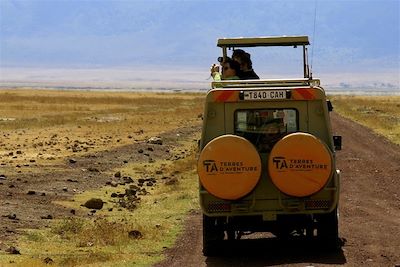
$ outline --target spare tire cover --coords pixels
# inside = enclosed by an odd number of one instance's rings
[[[321,190],[326,184],[332,174],[332,155],[326,145],[319,139],[311,134],[298,132],[287,135],[275,144],[270,154],[268,162],[268,171],[272,181],[280,191],[288,195],[298,197],[303,197],[311,195]]]
[[[246,195],[252,191],[259,181],[261,173],[261,160],[255,147],[247,139],[233,135],[224,135],[216,138],[209,142],[202,150],[198,162],[197,169],[200,181],[204,188],[211,194],[219,198],[229,200],[236,200]]]

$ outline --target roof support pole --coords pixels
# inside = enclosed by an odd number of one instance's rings
[[[307,78],[308,77],[307,70],[307,58],[306,47],[307,46],[303,45],[303,64],[304,78]]]
[[[224,47],[222,48],[223,52],[223,60],[226,61],[227,55],[227,47]]]

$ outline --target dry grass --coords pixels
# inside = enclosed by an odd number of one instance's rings
[[[94,219],[86,219],[77,217],[64,219],[54,222],[50,229],[34,230],[29,230],[18,246],[25,252],[17,257],[8,257],[16,262],[14,266],[46,266],[39,259],[50,257],[54,262],[54,266],[149,266],[161,260],[163,248],[172,246],[182,229],[182,223],[189,210],[198,209],[198,189],[197,176],[194,168],[196,161],[197,145],[193,141],[183,143],[182,149],[187,149],[187,157],[177,161],[157,161],[150,166],[146,164],[131,164],[120,170],[126,175],[134,176],[145,171],[149,175],[162,168],[164,172],[174,176],[178,181],[170,186],[160,182],[149,195],[143,196],[138,208],[132,212],[125,210],[117,210],[113,205],[109,187],[105,187],[95,191],[87,192],[77,195],[73,201],[60,202],[61,205],[78,210],[83,208],[78,205],[90,197],[100,197],[108,203],[102,210],[98,211]],[[141,231],[142,237],[138,239],[129,238],[128,233],[133,230]],[[0,259],[0,264],[7,262],[8,258]],[[113,212],[107,211],[109,207],[114,207]]]
[[[83,208],[78,205],[91,197],[99,197],[106,201],[105,207],[96,213],[96,218],[69,218],[57,221],[49,229],[29,230],[17,245],[24,251],[23,255],[1,255],[0,266],[46,266],[42,259],[49,257],[54,260],[53,266],[148,266],[162,259],[162,248],[172,246],[178,234],[182,229],[182,221],[189,210],[198,208],[198,182],[195,170],[197,146],[194,141],[185,141],[178,150],[170,153],[180,154],[186,150],[186,158],[176,161],[158,161],[151,164],[130,163],[118,170],[128,176],[139,177],[146,175],[153,176],[158,169],[177,180],[168,186],[160,181],[150,194],[142,197],[140,204],[133,212],[116,209],[110,196],[110,187],[76,195],[73,201],[67,201],[59,204],[78,210]],[[23,161],[30,157],[42,160],[45,166],[48,155],[61,161],[72,154],[76,155],[109,149],[180,127],[198,123],[197,115],[202,112],[204,96],[199,94],[115,93],[64,91],[0,91],[0,134],[4,137],[0,142],[0,162],[6,162],[10,159],[5,155],[11,151],[24,150],[13,162]],[[336,111],[345,116],[364,124],[398,143],[400,138],[399,117],[400,119],[400,97],[358,97],[336,96],[331,98]],[[73,152],[67,148],[75,140],[89,142],[88,150]],[[127,233],[132,230],[141,231],[142,239],[130,239]],[[53,146],[42,152],[40,143],[51,142]],[[107,210],[114,207],[112,213]],[[186,140],[194,140],[193,136]],[[114,190],[124,190],[118,187]]]
[[[50,158],[57,159],[62,159],[73,154],[79,156],[87,152],[101,151],[145,139],[151,136],[179,127],[193,124],[202,111],[203,105],[203,95],[199,94],[140,93],[61,91],[4,90],[0,92],[0,136],[4,137],[0,141],[0,159],[11,152],[23,150],[23,154],[12,160],[17,163],[24,160],[34,158],[38,160]],[[81,151],[73,152],[71,148],[74,141],[89,142]],[[44,151],[37,149],[47,143],[52,145]]]
[[[344,116],[368,127],[375,131],[375,132],[384,136],[394,143],[400,144],[400,96],[331,96],[330,98],[333,104],[335,111]]]
[[[137,141],[180,127],[199,123],[198,115],[202,112],[204,96],[200,94],[118,93],[62,91],[15,91],[0,91],[0,134],[4,137],[0,141],[0,163],[15,164],[34,158],[46,170],[47,163],[54,168],[54,161],[62,161],[71,156],[79,157],[86,153],[106,150]],[[109,187],[76,195],[73,201],[58,203],[84,213],[88,211],[79,205],[92,197],[99,197],[108,203],[91,218],[76,217],[57,220],[48,229],[30,230],[22,237],[17,245],[23,251],[23,255],[0,255],[0,266],[47,266],[42,260],[48,257],[54,260],[53,266],[148,266],[162,259],[163,247],[172,246],[177,235],[181,230],[181,222],[189,210],[198,208],[197,176],[194,169],[196,159],[197,145],[193,140],[199,138],[199,134],[184,138],[177,151],[170,151],[171,155],[185,153],[185,158],[177,161],[157,161],[151,164],[126,163],[123,169],[119,169],[124,175],[135,177],[146,175],[153,176],[156,171],[162,169],[164,174],[176,177],[177,181],[174,185],[165,185],[161,180],[149,195],[141,196],[141,202],[133,212],[116,208]],[[74,152],[69,147],[76,141],[83,142],[88,149]],[[130,230],[140,231],[144,237],[134,240],[128,236]],[[123,185],[114,189],[124,191]],[[34,172],[34,168],[27,167],[27,171]],[[12,157],[7,154],[14,152]],[[23,153],[16,153],[19,149]],[[113,208],[112,213],[107,210]]]
[[[150,130],[158,130],[155,122],[164,121],[171,123],[175,122],[163,117],[170,116],[176,119],[176,115],[183,111],[188,112],[200,112],[201,105],[196,105],[203,100],[200,95],[156,93],[151,94],[139,93],[122,93],[82,92],[60,91],[0,91],[0,118],[6,119],[11,118],[16,120],[6,121],[2,121],[2,128],[12,130],[30,128],[38,128],[42,129],[48,127],[52,128],[63,125],[69,126],[83,124],[85,124],[80,126],[100,126],[103,121],[100,119],[114,118],[109,120],[118,123],[125,121],[135,124],[145,121],[150,117],[157,120],[151,124]],[[154,115],[160,114],[162,112],[163,120],[154,118]],[[147,126],[138,124],[138,126]]]

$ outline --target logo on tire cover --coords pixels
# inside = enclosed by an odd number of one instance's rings
[[[281,156],[275,156],[277,157],[273,157],[272,162],[273,160],[273,165],[276,169],[276,170],[281,172],[290,171],[305,171],[324,170],[328,170],[328,164],[327,164],[323,162],[317,162],[313,159],[295,158],[286,159],[285,157]]]
[[[256,172],[258,171],[258,167],[242,161],[223,161],[207,160],[203,160],[203,165],[205,172],[209,175],[231,174],[240,174],[245,173]]]

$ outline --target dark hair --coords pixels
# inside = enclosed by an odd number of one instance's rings
[[[250,54],[241,49],[237,49],[233,51],[232,58],[236,57],[239,58],[240,58],[241,63],[247,65],[249,69],[252,69],[252,65],[251,56]]]
[[[246,54],[250,55],[243,50],[241,49],[235,49],[232,54],[232,58],[235,57],[240,57]]]
[[[241,72],[240,69],[240,64],[236,61],[235,61],[232,59],[228,57],[227,57],[224,62],[224,63],[228,63],[230,67],[231,68],[235,70],[237,76],[239,76]]]

